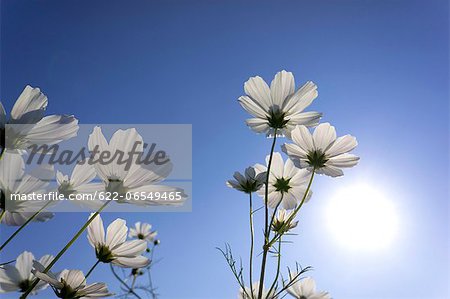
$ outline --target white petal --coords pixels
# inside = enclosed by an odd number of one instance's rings
[[[25,251],[17,257],[16,263],[16,267],[18,270],[22,279],[23,280],[27,280],[30,275],[33,265],[34,256],[31,252]]]
[[[51,116],[47,116],[43,118],[35,125],[32,128],[23,138],[29,144],[33,144],[40,145],[45,144],[50,145],[58,143],[76,136],[79,128],[78,125],[78,121],[75,117],[71,116],[63,115],[53,115]]]
[[[271,172],[271,176],[274,176],[275,178],[279,178],[283,177],[284,163],[283,159],[280,153],[278,152],[274,152],[272,158],[270,172]],[[268,164],[270,159],[270,155],[269,154],[266,158],[266,162],[268,166]]]
[[[83,184],[85,184],[92,181],[96,176],[96,171],[93,165],[89,164],[86,160],[82,163],[77,163],[73,170],[70,180],[72,185],[75,187],[77,187]]]
[[[92,157],[95,159],[98,159],[101,152],[109,151],[109,146],[104,136],[100,127],[96,126],[93,131],[89,136],[88,143],[88,148],[91,153],[95,148],[98,153]],[[98,174],[103,181],[107,181],[109,176],[112,174],[112,168],[111,163],[95,163],[95,168]]]
[[[327,165],[323,167],[315,171],[320,174],[324,174],[332,177],[336,177],[343,176],[343,171],[340,169],[334,166],[330,165]]]
[[[89,242],[95,249],[97,245],[105,244],[105,235],[103,223],[102,219],[100,215],[97,215],[91,223],[89,224],[88,229],[88,238]],[[90,217],[93,217],[94,214],[91,214]]]
[[[256,102],[251,98],[247,96],[240,96],[238,100],[240,104],[247,112],[256,117],[263,119],[267,119],[268,115],[268,113],[260,104]]]
[[[133,150],[138,153],[143,151],[143,140],[135,128],[124,130],[119,130],[114,133],[109,143],[110,149],[113,154],[121,152],[124,153],[123,160],[127,160],[130,156],[129,152]],[[126,171],[127,163],[119,164],[117,157],[112,164],[113,173],[117,176],[122,180],[125,180],[128,170]],[[131,157],[135,162],[135,156]],[[132,164],[136,166],[136,162]]]
[[[94,283],[84,287],[82,290],[78,291],[79,294],[83,294],[87,296],[81,297],[84,298],[105,297],[113,295],[113,294],[108,291],[106,284],[102,283]]]
[[[336,140],[336,133],[335,128],[328,123],[322,123],[314,130],[313,137],[315,148],[318,149],[322,150],[322,152],[325,152],[329,145]]]
[[[18,98],[11,112],[11,117],[14,119],[19,119],[25,114],[32,111],[39,110],[45,110],[47,106],[48,102],[47,97],[41,92],[39,88],[34,88],[28,85],[24,89],[21,94]]]
[[[291,133],[291,137],[295,144],[299,146],[306,153],[307,153],[314,150],[314,145],[313,138],[310,132],[306,126],[300,125],[295,128]]]
[[[66,283],[74,289],[76,289],[80,287],[81,286],[82,287],[86,284],[85,281],[85,277],[82,271],[78,270],[69,270],[65,276],[65,279]]]
[[[339,155],[343,153],[349,152],[354,149],[357,145],[357,141],[355,137],[350,135],[344,135],[344,136],[337,138],[335,142],[331,145],[327,151],[326,150],[327,157],[331,157]]]
[[[329,165],[337,167],[347,168],[355,166],[358,162],[359,161],[359,157],[355,155],[346,153],[331,158],[327,161],[326,165]]]
[[[0,184],[3,188],[11,190],[15,190],[17,185],[20,183],[24,174],[25,163],[21,155],[13,153],[4,152],[1,160],[0,161]]]
[[[114,256],[119,257],[133,257],[137,256],[141,254],[147,249],[147,245],[146,241],[142,240],[130,240],[132,241],[127,241],[121,244],[116,248],[112,252]]]
[[[112,251],[112,249],[126,241],[127,234],[128,232],[128,228],[126,225],[126,221],[122,219],[119,218],[115,220],[108,226],[106,234],[106,244]]]
[[[63,287],[63,284],[56,278],[54,274],[50,272],[44,273],[42,272],[46,269],[43,265],[36,261],[35,262],[34,260],[32,273],[38,278],[60,289]]]
[[[309,112],[304,112],[293,115],[292,115],[285,117],[289,120],[287,125],[288,127],[298,125],[303,125],[308,127],[312,127],[317,125],[322,117],[322,113],[317,112],[313,111],[307,111]]]
[[[259,103],[267,112],[272,105],[272,102],[270,93],[270,89],[266,82],[260,77],[256,76],[257,77],[251,77],[244,85],[244,89],[246,94]]]
[[[21,275],[17,269],[16,267],[7,264],[1,267],[0,268],[0,287],[4,284],[6,284],[8,289],[13,289],[10,291],[14,291],[18,288],[18,284],[20,283],[22,279]]]
[[[112,263],[118,266],[128,268],[142,268],[147,266],[150,264],[150,260],[147,258],[143,256],[138,256],[132,258],[126,257],[122,257],[115,259]]]
[[[308,81],[293,94],[285,103],[283,110],[289,113],[297,113],[302,111],[309,106],[318,95],[317,88],[316,84],[310,81]]]
[[[257,133],[267,133],[270,128],[268,122],[268,120],[264,118],[251,118],[246,120],[246,124],[254,131]]]
[[[295,89],[295,83],[293,75],[291,72],[287,72],[283,70],[283,71],[277,73],[271,83],[270,89],[273,105],[277,105],[281,109],[284,103],[288,96],[294,93]]]

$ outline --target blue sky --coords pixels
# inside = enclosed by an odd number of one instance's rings
[[[247,256],[247,202],[244,196],[226,187],[224,183],[234,171],[263,160],[270,146],[269,140],[246,129],[244,121],[247,116],[235,100],[243,93],[243,84],[250,76],[259,75],[269,81],[278,70],[287,69],[295,74],[297,83],[313,80],[319,87],[319,97],[310,108],[324,113],[324,120],[335,125],[339,135],[350,133],[358,137],[359,145],[355,153],[361,156],[361,163],[338,180],[320,176],[313,186],[314,196],[304,210],[294,243],[286,246],[285,267],[296,262],[314,266],[313,276],[321,289],[328,290],[335,299],[444,299],[449,297],[449,178],[448,5],[447,1],[383,1],[165,1],[102,2],[78,1],[1,1],[1,102],[10,110],[17,96],[26,84],[40,87],[49,97],[48,113],[72,113],[84,124],[144,123],[193,124],[193,211],[189,213],[104,214],[105,223],[121,216],[131,224],[138,220],[151,222],[158,231],[162,242],[158,256],[163,259],[154,269],[155,282],[163,298],[236,298],[237,287],[223,259],[215,247],[230,242],[236,255]],[[355,251],[339,246],[324,223],[327,205],[338,188],[358,182],[368,182],[386,194],[396,207],[400,223],[399,233],[389,249],[381,251]],[[1,254],[1,261],[9,260],[27,248],[38,256],[57,252],[88,216],[81,213],[64,213],[45,223],[31,226]],[[95,262],[93,252],[83,236],[55,267],[79,268],[85,271]],[[92,281],[114,282],[106,267],[96,269],[91,277]],[[0,239],[5,239],[14,230],[2,226]]]

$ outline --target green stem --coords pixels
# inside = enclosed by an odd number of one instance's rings
[[[249,203],[250,201],[249,211],[250,217],[249,215],[250,221],[250,232],[251,242],[250,247],[249,272],[251,295],[252,298],[254,298],[254,294],[252,285],[253,281],[253,270],[252,272],[253,264],[253,260],[254,240],[254,236],[253,217],[252,198],[252,195],[253,194],[249,193]]]
[[[314,177],[315,173],[315,169],[314,167],[307,188],[299,205],[294,211],[294,212],[283,225],[280,231],[285,231],[285,228],[289,227],[292,221],[300,210],[305,202],[311,187]],[[281,234],[274,236],[274,237],[269,243],[270,247],[271,246],[280,238],[281,238],[282,234]]]
[[[156,246],[154,245],[153,244],[150,255],[150,259],[151,263],[150,264],[147,268],[148,279],[149,281],[150,292],[152,296],[153,299],[155,299],[157,298],[157,294],[155,292],[153,285],[152,277],[151,273],[151,269],[153,264],[153,257]]]
[[[36,212],[9,237],[0,247],[0,253],[6,245],[24,228],[39,214],[52,202],[50,201],[47,203],[41,208]],[[4,210],[2,210],[2,214],[0,216],[0,220],[1,220],[6,211]]]
[[[115,277],[129,292],[129,293],[133,294],[136,298],[141,299],[142,299],[135,291],[126,284],[115,271],[111,263],[110,266],[112,272]]]
[[[87,279],[96,267],[100,262],[100,260],[97,260],[95,264],[91,267],[85,276],[85,280],[87,280]]]
[[[277,265],[277,270],[275,278],[268,292],[268,294],[271,294],[272,290],[274,290],[275,287],[279,276],[280,275],[281,257],[281,236],[279,239],[278,248]]]
[[[95,212],[81,228],[76,234],[66,245],[56,256],[52,261],[45,269],[42,273],[47,273],[53,266],[62,256],[73,244],[80,236],[86,229],[89,225],[99,214],[99,213],[112,201],[108,200]],[[41,279],[36,278],[33,283],[27,290],[20,298],[21,299],[25,299],[31,292]]]
[[[263,287],[264,281],[265,271],[267,256],[269,248],[268,245],[270,233],[270,227],[268,227],[269,223],[268,217],[269,213],[268,208],[268,192],[270,172],[271,165],[275,146],[277,137],[277,128],[274,131],[274,137],[273,142],[271,148],[269,160],[267,167],[267,174],[265,188],[265,196],[264,200],[265,206],[265,218],[264,241],[262,261],[260,277],[260,281],[258,295],[258,299],[262,299]]]

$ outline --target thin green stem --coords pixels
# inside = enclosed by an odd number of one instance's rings
[[[151,269],[153,265],[153,260],[154,252],[156,247],[154,244],[151,249],[150,258],[151,263],[150,264],[147,268],[148,279],[149,281],[150,292],[152,296],[153,299],[155,299],[157,298],[157,294],[155,292],[153,285],[152,277],[151,273]]]
[[[300,210],[305,202],[311,187],[314,178],[315,172],[315,168],[313,168],[311,176],[304,195],[300,203],[296,208],[292,214],[288,219],[283,225],[280,231],[283,232],[285,231],[285,228],[289,227],[292,221]],[[281,238],[282,234],[278,234],[273,237],[273,238],[269,243],[270,247],[271,246],[280,238]]]
[[[85,276],[85,280],[87,280],[87,279],[90,275],[100,262],[100,260],[97,260],[95,264],[91,267]]]
[[[52,202],[50,201],[49,201],[41,208],[36,212],[9,237],[0,247],[0,253],[6,245],[24,228],[39,214]],[[2,210],[2,214],[1,214],[0,219],[0,221],[5,213],[5,210]]]
[[[260,281],[258,295],[258,299],[262,299],[263,287],[264,281],[265,271],[267,256],[269,248],[268,246],[270,234],[270,227],[268,227],[269,223],[268,199],[269,179],[272,160],[277,137],[277,128],[274,131],[274,137],[273,142],[271,148],[269,159],[267,167],[267,174],[265,188],[265,196],[264,200],[265,206],[265,220],[264,237],[264,241],[262,261],[261,266]]]
[[[252,196],[252,193],[249,193],[249,203],[250,201],[249,207],[250,233],[251,241],[250,245],[250,249],[249,268],[249,274],[250,282],[249,280],[250,286],[251,286],[253,282],[253,260],[254,240],[254,236],[253,217]],[[254,296],[253,287],[250,287],[251,291],[251,297],[254,298]]]
[[[142,299],[135,291],[126,284],[115,271],[113,266],[110,263],[110,267],[113,274],[118,281],[128,290],[130,294],[133,294],[136,298],[141,299]]]
[[[108,200],[95,212],[81,228],[75,235],[66,245],[55,257],[52,261],[45,269],[42,273],[47,273],[53,266],[62,256],[73,244],[80,236],[86,229],[89,225],[99,214],[99,213],[112,201]],[[41,279],[36,278],[33,283],[27,290],[20,298],[21,299],[25,299],[31,292]]]
[[[136,274],[134,275],[133,276],[133,281],[132,279],[131,289],[134,289],[135,281],[136,283],[137,274]]]
[[[277,269],[275,278],[268,292],[268,294],[271,294],[272,290],[274,290],[275,287],[278,280],[279,275],[280,275],[281,257],[281,247],[282,241],[280,236],[278,244],[277,266]]]

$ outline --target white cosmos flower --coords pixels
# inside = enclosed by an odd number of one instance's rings
[[[240,172],[235,172],[233,176],[234,180],[232,179],[227,181],[227,186],[246,193],[250,193],[255,192],[261,188],[265,182],[266,178],[266,172],[262,172],[257,174],[253,167],[247,167],[243,176]]]
[[[0,102],[0,129],[2,137],[6,136],[5,144],[1,143],[7,150],[18,151],[22,151],[26,149],[31,145],[52,145],[76,136],[78,129],[78,121],[74,116],[62,115],[58,115],[44,116],[45,111],[48,103],[47,97],[38,89],[27,85],[17,100],[11,111],[10,120],[7,119],[5,109]]]
[[[305,126],[298,126],[292,132],[291,137],[294,143],[283,145],[283,150],[295,162],[297,166],[311,170],[315,168],[316,173],[328,175],[334,177],[343,176],[343,171],[339,168],[346,168],[355,166],[359,160],[358,156],[348,153],[357,146],[356,138],[350,135],[347,135],[337,138],[335,128],[328,123],[323,123],[315,128],[313,135]]]
[[[289,211],[284,209],[279,209],[276,215],[272,225],[272,230],[281,234],[285,233],[290,230],[294,228],[298,225],[298,221],[291,221],[289,225],[287,225],[289,218],[293,215],[294,211],[294,210]]]
[[[97,258],[104,263],[111,263],[121,267],[130,268],[141,268],[147,266],[150,262],[150,260],[141,254],[147,249],[147,242],[139,239],[128,241],[126,240],[128,231],[125,220],[119,218],[114,221],[107,227],[106,238],[102,219],[99,214],[90,224],[88,227],[88,240],[95,250]]]
[[[57,297],[66,299],[81,298],[99,298],[112,296],[113,294],[108,291],[106,284],[102,283],[95,283],[87,285],[86,283],[86,279],[82,271],[78,270],[63,270],[58,276],[49,271],[43,274],[45,266],[38,262],[33,263],[34,270],[31,272],[42,281],[51,285]]]
[[[293,162],[288,158],[285,163],[280,153],[274,151],[272,160],[269,178],[268,199],[268,204],[273,210],[281,200],[280,206],[285,209],[294,209],[298,203],[302,200],[307,188],[307,184],[310,178],[310,172],[296,167]],[[267,172],[267,167],[260,164],[256,164],[255,169],[259,172]],[[265,196],[265,188],[262,188],[257,191],[257,194],[264,198]],[[312,194],[310,190],[305,200],[308,201]],[[269,162],[270,157],[269,154],[266,158],[266,164],[270,163]]]
[[[0,191],[1,195],[0,204],[0,211],[5,211],[1,223],[12,226],[21,226],[38,210],[48,202],[35,200],[31,201],[25,201],[15,200],[11,195],[15,194],[19,196],[25,196],[33,193],[37,194],[46,192],[47,182],[36,177],[25,174],[25,164],[23,158],[17,154],[8,152],[4,152],[0,160]],[[53,217],[53,213],[43,211],[36,216],[32,221],[46,221]]]
[[[254,118],[247,119],[246,123],[252,130],[258,133],[265,133],[269,136],[273,135],[275,129],[277,129],[277,135],[285,135],[289,136],[290,131],[297,125],[313,126],[317,125],[322,114],[317,112],[303,112],[313,101],[318,96],[317,87],[313,82],[309,81],[296,91],[294,77],[292,73],[283,71],[277,73],[271,83],[270,88],[260,76],[252,77],[244,84],[244,90],[247,95],[239,97],[239,102],[246,111],[254,116]]]
[[[84,161],[77,164],[74,168],[70,177],[70,179],[68,175],[64,175],[59,171],[57,171],[56,177],[58,185],[58,192],[62,194],[67,198],[72,197],[77,194],[94,195],[96,191],[100,191],[104,190],[104,183],[91,183],[95,178],[97,174],[95,169],[93,165],[86,162],[88,161]],[[97,208],[105,203],[97,199],[90,200],[77,201],[75,202],[81,205],[85,205],[91,208]]]
[[[147,223],[137,222],[135,224],[135,228],[130,228],[129,233],[129,237],[131,238],[135,238],[149,242],[153,242],[154,241],[156,236],[157,236],[157,232],[151,230],[153,226]]]
[[[160,165],[153,163],[148,165],[136,163],[137,156],[141,153],[145,155],[143,145],[143,139],[134,128],[125,130],[119,130],[114,133],[109,143],[107,141],[102,132],[100,127],[95,127],[89,137],[88,146],[94,160],[98,160],[102,152],[109,152],[111,155],[110,161],[114,155],[123,153],[123,160],[132,159],[132,163],[127,170],[127,163],[118,163],[118,158],[114,159],[108,163],[95,163],[94,166],[99,176],[105,184],[106,191],[112,192],[116,192],[120,195],[125,195],[127,192],[133,194],[138,194],[142,193],[147,194],[158,192],[167,194],[171,192],[179,192],[184,199],[186,196],[180,188],[156,184],[164,180],[168,176],[172,170],[172,163],[169,161]],[[119,202],[142,204],[168,204],[172,205],[181,204],[181,201],[123,200],[119,198]],[[128,154],[134,150],[138,155]]]
[[[8,264],[0,267],[0,293],[13,292],[17,291],[20,292],[26,292],[33,282],[34,278],[32,271],[33,262],[35,259],[34,255],[31,252],[25,251],[17,257],[16,261],[15,266]],[[53,256],[49,255],[46,255],[39,259],[39,263],[40,263],[46,267],[53,260]],[[47,288],[47,283],[43,281],[40,281],[33,290],[34,295],[38,291]]]
[[[254,282],[251,290],[250,287],[245,287],[245,292],[241,287],[238,298],[241,299],[254,299],[258,298],[259,286],[259,282]],[[267,291],[263,285],[262,298],[265,299],[277,299],[278,297],[279,296],[275,296],[275,289],[272,290],[269,295],[268,289]],[[253,293],[253,298],[252,295],[252,291]]]
[[[287,292],[295,298],[298,299],[331,299],[331,296],[326,292],[317,292],[316,290],[316,286],[315,282],[312,278],[308,277],[307,278],[301,279],[299,280],[287,289]],[[296,274],[294,273],[291,275],[295,276]]]

